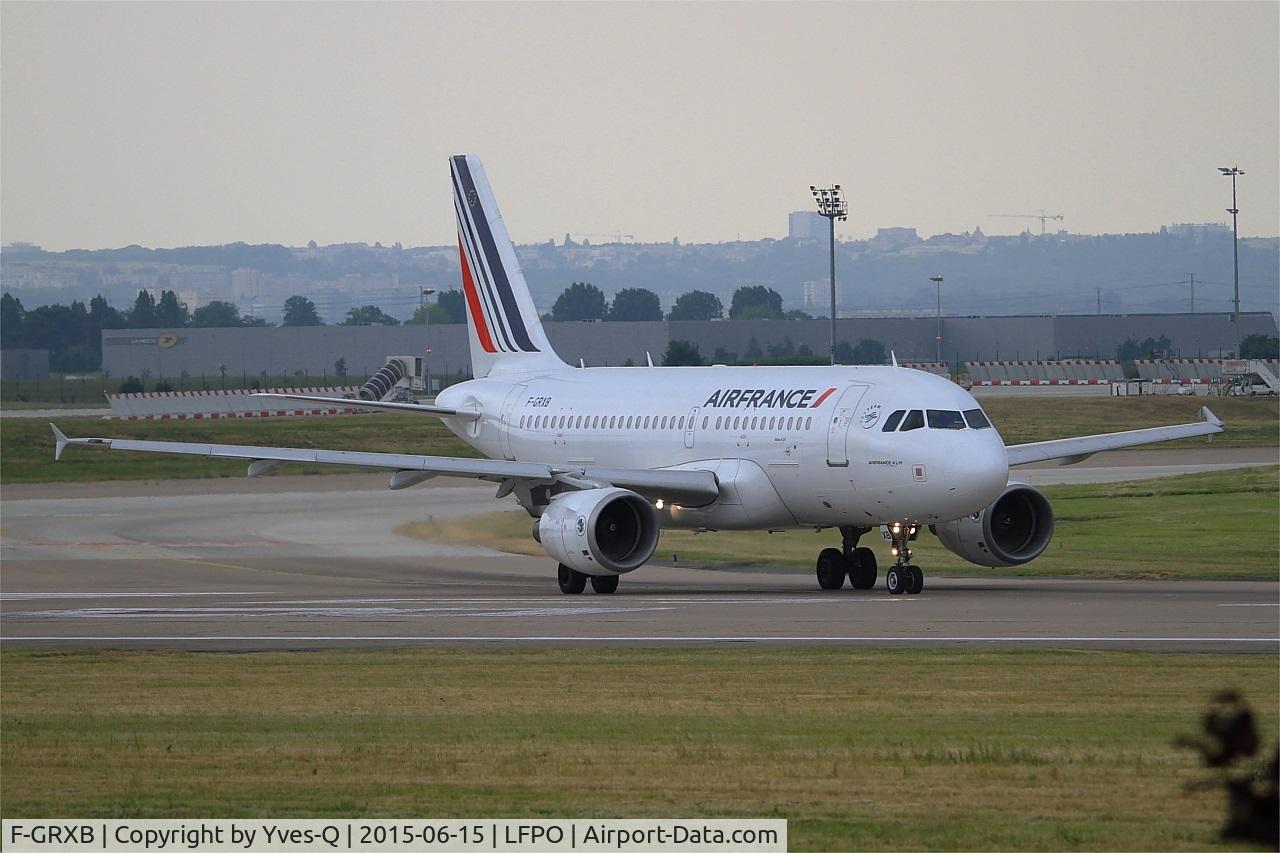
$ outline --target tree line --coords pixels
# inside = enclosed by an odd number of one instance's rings
[[[234,303],[215,299],[190,311],[173,290],[162,290],[158,299],[146,290],[140,290],[132,306],[124,310],[116,309],[100,294],[85,303],[77,300],[65,305],[59,303],[27,309],[18,298],[7,292],[0,296],[0,343],[6,349],[49,349],[50,369],[56,372],[98,371],[102,365],[101,331],[113,329],[155,329],[265,327],[274,325],[259,317],[243,316]],[[407,323],[442,322],[465,322],[460,292],[444,293],[437,304],[420,307]],[[293,296],[285,301],[282,326],[319,326],[325,324],[312,301],[302,296]],[[373,304],[351,308],[340,325],[398,325],[399,321]]]
[[[587,282],[574,282],[559,295],[546,319],[558,321],[662,321],[664,317],[657,294],[645,288],[625,288],[619,291],[610,304],[599,287]],[[733,294],[727,317],[732,320],[771,319],[813,319],[801,311],[783,311],[781,294],[762,285],[740,286]],[[724,304],[714,293],[701,290],[693,290],[680,296],[664,318],[671,320],[718,320],[725,316]]]

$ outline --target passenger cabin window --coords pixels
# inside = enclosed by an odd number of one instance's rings
[[[900,431],[905,432],[923,428],[925,424],[922,410],[912,410],[904,418]]]
[[[981,409],[974,409],[970,410],[966,410],[963,414],[970,428],[979,429],[990,428],[991,424]]]
[[[906,410],[896,410],[887,419],[882,428],[882,432],[893,432],[898,426],[906,413]]]
[[[928,426],[932,429],[958,430],[966,427],[960,411],[944,410],[927,410]]]

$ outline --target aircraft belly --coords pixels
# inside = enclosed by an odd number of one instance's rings
[[[721,459],[714,469],[720,484],[720,498],[708,506],[699,508],[667,507],[664,516],[664,523],[671,527],[696,529],[701,528],[731,530],[797,526],[796,518],[782,500],[768,474],[755,461],[744,459]]]

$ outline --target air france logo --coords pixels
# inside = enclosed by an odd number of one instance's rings
[[[879,421],[881,404],[874,404],[866,409],[860,418],[862,429],[870,429]]]
[[[787,408],[791,409],[818,408],[836,389],[832,387],[820,393],[815,389],[721,389],[714,392],[703,405],[707,407],[724,408]]]

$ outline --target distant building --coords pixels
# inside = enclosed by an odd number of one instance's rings
[[[871,247],[876,250],[883,251],[892,251],[921,242],[915,228],[897,227],[890,228],[879,228],[875,236],[871,241]]]
[[[826,219],[815,212],[809,211],[797,211],[789,214],[788,221],[788,236],[795,240],[829,240],[830,227]]]
[[[1232,232],[1230,227],[1224,223],[1175,223],[1161,228],[1161,232],[1174,236],[1199,242],[1214,238],[1229,236]]]

